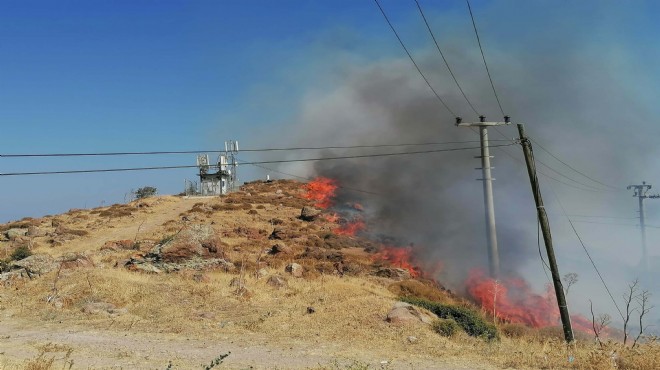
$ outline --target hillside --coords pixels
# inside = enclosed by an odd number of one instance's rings
[[[491,319],[472,304],[456,296],[418,270],[375,241],[354,235],[363,225],[322,208],[323,197],[310,196],[310,187],[292,180],[246,183],[240,191],[224,197],[191,198],[163,196],[141,199],[128,204],[84,210],[76,209],[63,214],[1,225],[0,258],[4,260],[0,277],[0,368],[198,368],[231,351],[219,368],[368,368],[409,369],[580,368],[588,369],[627,368],[651,369],[660,367],[660,350],[652,343],[630,351],[614,343],[599,347],[587,340],[566,348],[554,328],[539,330],[498,322],[499,339],[489,340],[462,333],[447,338],[434,331],[432,312],[398,303],[399,311],[393,308],[401,296],[419,298],[468,311],[486,324]],[[360,205],[352,205],[353,213],[360,213]]]

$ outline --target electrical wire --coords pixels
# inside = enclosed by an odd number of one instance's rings
[[[636,227],[640,225],[636,224],[629,224],[623,223],[605,222],[590,221],[580,220],[575,220],[572,222],[581,223],[599,224],[606,225],[611,225],[628,226],[632,226]]]
[[[404,155],[410,155],[470,150],[480,149],[480,147],[462,147],[460,148],[453,148],[417,151],[406,152],[384,153],[359,155],[316,158],[305,158],[299,159],[277,160],[249,162],[243,164],[265,164],[282,163],[303,162],[331,160],[352,159],[378,157],[384,157]],[[14,176],[37,175],[68,174],[107,172],[141,171],[146,170],[158,170],[173,169],[194,168],[199,167],[194,165],[183,165],[181,166],[143,167],[133,168],[98,169],[82,170],[47,171],[35,172],[26,172],[0,173],[0,176]],[[492,147],[509,146],[515,144],[511,144],[490,146]],[[215,169],[218,165],[208,166]]]
[[[53,153],[31,154],[0,154],[0,157],[7,158],[40,157],[65,157],[88,156],[113,156],[136,155],[154,155],[177,154],[214,153],[224,153],[224,150],[190,150],[186,151],[156,151],[134,152],[108,152],[86,153]],[[341,146],[304,147],[265,148],[242,149],[241,152],[257,152],[280,151],[313,150],[338,149],[349,149],[368,148],[391,147],[422,146],[443,145],[477,143],[478,140],[470,141],[458,141],[438,142],[416,143],[384,144]],[[490,140],[501,142],[510,142],[513,140],[507,139],[505,140]]]
[[[486,60],[485,56],[480,39],[476,24],[472,10],[469,0],[466,1],[474,30],[479,47],[487,74],[495,97],[497,101],[500,111],[503,116],[505,115],[494,85]]]
[[[583,191],[592,192],[596,192],[594,193],[601,192],[599,190],[583,188],[563,181],[558,179],[543,172],[537,169],[537,173],[547,178],[564,185],[569,187]],[[495,148],[521,164],[524,168],[526,165],[524,161],[516,157],[503,148]]]
[[[556,192],[550,187],[549,187],[559,205],[562,212],[569,223],[579,242],[588,258],[606,290],[621,317],[625,320],[622,312],[613,296],[602,275],[596,265],[588,250],[579,234],[576,229],[573,222],[567,213]],[[531,145],[530,148],[531,151]]]
[[[540,239],[540,220],[537,212],[537,243],[538,251],[542,265],[543,270],[546,277],[546,278],[550,284],[551,280],[548,274],[548,270],[550,269],[549,265],[546,262],[543,256],[541,248]]]
[[[563,164],[575,172],[596,183],[614,190],[624,190],[623,188],[612,186],[602,182],[594,178],[587,175],[583,172],[578,170],[569,164],[559,158],[532,138],[530,138],[537,146],[549,154],[553,158],[559,162]]]
[[[459,90],[466,101],[474,113],[478,116],[480,115],[468,98],[466,94],[459,83],[442,51],[432,30],[429,24],[421,6],[418,0],[414,0],[416,4],[420,14],[432,38],[434,43],[446,66],[450,74]]]
[[[390,21],[381,5],[378,0],[374,0],[380,11],[391,29],[395,35],[400,44],[406,53],[416,69],[436,97],[452,116],[457,117],[457,116],[449,107],[432,86],[427,78],[423,73],[420,68],[417,64],[409,51],[391,22]]]

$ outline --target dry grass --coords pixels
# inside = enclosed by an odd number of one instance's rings
[[[462,367],[489,364],[496,368],[591,369],[660,369],[660,346],[652,342],[631,350],[616,343],[606,343],[602,348],[586,340],[567,347],[551,329],[537,330],[511,325],[501,325],[502,340],[489,342],[460,333],[450,338],[441,337],[427,324],[393,325],[383,320],[398,296],[419,297],[448,304],[462,303],[433,283],[413,280],[397,282],[368,275],[373,261],[364,250],[370,242],[354,238],[326,236],[334,225],[321,221],[311,224],[321,229],[310,235],[309,225],[295,218],[300,214],[299,183],[279,182],[249,183],[242,192],[222,198],[199,200],[165,197],[144,200],[145,206],[115,206],[88,211],[77,210],[64,215],[36,220],[21,220],[22,225],[38,225],[50,232],[57,229],[86,231],[72,240],[64,240],[59,248],[40,247],[34,252],[51,254],[84,253],[93,260],[95,267],[79,267],[53,272],[31,280],[21,280],[1,289],[3,308],[19,319],[42,324],[77,327],[124,336],[127,332],[176,334],[182,337],[209,339],[258,335],[269,346],[288,349],[293,341],[333,349],[346,358],[379,357],[405,361],[452,361]],[[129,257],[137,251],[120,249],[99,250],[105,243],[115,240],[140,243],[143,253],[167,235],[176,234],[195,224],[206,224],[214,230],[214,234],[200,243],[210,253],[220,255],[236,264],[236,272],[210,271],[184,271],[168,274],[146,274],[113,267],[115,262]],[[43,347],[40,354],[26,362],[0,358],[0,368],[48,369],[51,356]],[[284,229],[285,242],[293,251],[270,256],[264,252],[274,243],[268,237],[275,227]],[[105,302],[127,311],[122,315],[84,313],[82,308],[92,302]],[[256,270],[265,269],[271,275],[281,275],[288,281],[285,287],[277,288],[267,285],[267,277],[257,278]],[[299,262],[306,270],[303,278],[294,278],[284,272],[284,266],[291,262]],[[364,368],[361,363],[343,363],[320,368]],[[260,210],[258,214],[246,214],[247,205]],[[240,280],[243,290],[229,284],[236,278]],[[57,298],[47,302],[56,283]],[[179,213],[185,213],[190,220],[181,221]],[[417,338],[412,344],[408,339],[411,335]],[[315,312],[308,314],[307,307],[313,307]],[[345,274],[337,273],[338,265]]]

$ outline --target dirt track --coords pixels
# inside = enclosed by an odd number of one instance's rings
[[[73,368],[116,369],[165,369],[170,361],[175,369],[201,368],[221,354],[232,352],[220,368],[235,369],[268,369],[313,368],[321,365],[331,367],[336,363],[342,368],[355,363],[366,364],[375,369],[490,369],[491,367],[457,364],[427,359],[396,359],[380,358],[367,354],[356,356],[334,344],[309,344],[292,341],[289,348],[278,348],[264,344],[267,339],[257,334],[238,338],[230,337],[218,340],[199,340],[170,335],[87,330],[79,327],[69,328],[56,324],[38,324],[14,319],[3,316],[0,325],[0,367],[7,365],[6,358],[14,363],[36,358],[43,348],[46,358],[55,358],[55,368],[63,367],[67,350],[72,349],[69,359],[74,363]]]

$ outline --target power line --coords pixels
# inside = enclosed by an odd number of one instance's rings
[[[472,22],[475,33],[481,53],[482,57],[488,76],[492,89],[502,115],[504,116],[505,114],[503,110],[498,96],[495,87],[488,67],[483,49],[481,44],[479,35],[469,0],[466,1]]]
[[[537,160],[537,164],[538,163],[545,167],[549,170],[564,178],[582,186],[593,189],[595,191],[609,191],[604,189],[599,189],[593,186],[584,183],[574,179],[562,173],[550,166],[543,162],[539,160]]]
[[[537,173],[543,176],[561,184],[580,190],[590,192],[602,192],[598,190],[583,188],[563,181],[558,179],[543,172],[537,169]],[[518,162],[523,166],[526,166],[522,159],[517,158],[505,149],[501,147],[500,148],[496,148],[511,158]],[[504,136],[498,129],[497,132]]]
[[[581,223],[599,224],[606,225],[613,225],[628,226],[632,226],[636,227],[640,225],[636,224],[628,224],[624,223],[606,222],[592,221],[580,220],[575,220],[572,222]]]
[[[427,20],[420,4],[418,0],[414,0],[425,24],[432,38],[434,43],[444,62],[456,85],[465,99],[468,104],[474,113],[478,116],[480,115],[468,98],[459,83],[441,49],[429,24]]]
[[[605,281],[597,267],[575,227],[572,220],[568,215],[556,192],[550,187],[551,192],[552,192],[564,215],[568,221],[572,229],[579,241],[588,258],[606,290],[617,310],[622,318],[624,320],[624,316]]]
[[[611,191],[613,190],[600,189],[587,184],[582,183],[561,173],[545,163],[539,160],[535,160],[540,164],[545,167],[561,176],[567,179],[587,188],[584,188],[565,182],[547,174],[537,169],[538,173],[545,177],[562,184],[579,190],[591,192],[600,192]],[[521,163],[524,167],[525,163],[521,159],[517,158],[504,149],[502,148],[498,148],[508,156]],[[496,132],[506,139],[508,139],[506,135],[499,130],[494,125]],[[530,136],[530,140],[534,141],[533,140]]]
[[[177,154],[215,153],[223,153],[226,151],[220,150],[188,150],[186,151],[157,151],[135,152],[109,152],[87,153],[51,153],[29,154],[0,154],[0,157],[7,158],[42,157],[65,157],[88,156],[114,156],[137,155],[154,155]],[[458,141],[438,142],[416,143],[386,144],[361,145],[345,146],[300,147],[266,148],[241,149],[241,152],[257,152],[280,151],[313,150],[338,149],[349,149],[368,148],[391,147],[422,146],[443,145],[477,143],[478,140],[470,141]],[[512,142],[511,138],[504,140],[491,140],[501,142]]]
[[[634,219],[638,219],[638,217],[627,217],[613,216],[609,216],[589,215],[584,215],[570,214],[567,216],[576,217],[593,218],[597,218],[616,219],[625,219],[629,220]]]
[[[547,149],[545,148],[535,140],[531,139],[536,145],[546,152],[552,157],[556,160],[563,164],[575,172],[583,176],[588,179],[601,185],[612,189],[615,190],[624,190],[621,188],[609,185],[587,175],[581,171],[578,170],[569,164],[559,158]]]
[[[374,0],[379,9],[386,21],[398,40],[400,44],[406,53],[420,75],[424,80],[436,97],[447,110],[450,113],[455,117],[457,116],[449,107],[432,86],[417,64],[397,32],[392,23],[391,23],[384,10],[381,6],[378,0]]]
[[[417,151],[406,152],[384,153],[359,155],[316,158],[305,158],[299,159],[277,160],[248,162],[244,163],[252,165],[261,164],[287,163],[298,162],[322,161],[329,160],[354,159],[362,158],[381,157],[422,154],[480,149],[480,147],[463,147],[459,148],[453,148]],[[187,165],[181,166],[144,167],[132,168],[99,169],[79,170],[52,171],[30,172],[0,173],[0,176],[14,176],[37,175],[68,174],[107,172],[117,172],[132,171],[155,170],[176,169],[191,168],[195,168],[199,166]],[[492,147],[509,146],[514,144],[512,144],[490,146]],[[209,166],[212,167],[219,167],[217,166]]]

